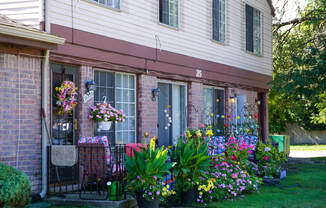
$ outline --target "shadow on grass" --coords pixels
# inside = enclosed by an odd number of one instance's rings
[[[240,208],[244,207],[249,208],[285,208],[314,207],[319,208],[326,207],[326,163],[319,164],[290,164],[288,171],[288,177],[282,180],[280,185],[274,186],[261,186],[259,193],[249,194],[242,200],[214,202],[209,205],[209,207],[224,208],[229,207]],[[326,157],[321,158],[313,158],[317,161],[326,161]]]

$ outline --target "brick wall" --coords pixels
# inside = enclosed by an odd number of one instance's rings
[[[0,53],[0,162],[13,166],[25,172],[31,181],[32,185],[32,190],[35,192],[40,190],[41,186],[41,116],[40,112],[41,100],[41,60],[38,58],[34,58],[27,56],[20,56],[8,53]],[[0,51],[8,50],[15,53],[27,53],[31,52],[35,55],[40,55],[40,51],[23,50],[25,48],[10,48],[0,44]]]
[[[200,123],[201,123],[202,117],[203,94],[203,83],[191,82],[188,85],[188,123],[187,127],[195,129],[198,128]]]
[[[138,78],[138,97],[137,95],[138,103],[138,109],[137,113],[138,119],[138,142],[141,142],[144,137],[145,132],[148,132],[150,137],[156,136],[158,135],[157,126],[158,108],[157,99],[156,101],[152,101],[152,89],[157,87],[158,86],[156,77],[145,75],[139,75]]]
[[[87,103],[83,103],[83,96],[86,92],[85,80],[93,80],[93,71],[92,67],[88,66],[83,66],[79,68],[78,73],[78,79],[77,84],[79,88],[79,92],[77,109],[77,113],[76,117],[78,122],[77,125],[78,130],[77,131],[77,140],[81,137],[88,137],[93,136],[94,132],[93,127],[93,122],[88,119],[89,108],[89,104],[90,105],[94,103],[94,98],[90,99]]]

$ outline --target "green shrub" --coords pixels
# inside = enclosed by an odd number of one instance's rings
[[[14,168],[0,163],[0,207],[8,208],[19,207],[23,207],[28,204],[29,204],[31,199],[30,198],[31,188],[29,180],[27,176],[23,172],[18,170]]]

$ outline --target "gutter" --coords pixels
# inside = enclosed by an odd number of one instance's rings
[[[41,91],[42,93],[41,100],[42,109],[45,115],[46,116],[42,116],[42,121],[43,119],[42,126],[42,173],[42,189],[40,193],[40,196],[42,199],[46,197],[47,191],[47,142],[50,138],[49,137],[47,141],[46,125],[46,118],[45,120],[48,110],[48,101],[47,103],[48,95],[48,82],[47,78],[49,77],[49,60],[50,50],[46,49],[44,52],[44,57],[42,63],[42,71],[41,76],[42,76],[41,80],[42,84],[41,83],[42,88]],[[49,0],[44,0],[44,16],[45,28],[45,32],[50,32],[49,11]]]

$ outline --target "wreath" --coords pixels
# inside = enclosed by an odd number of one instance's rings
[[[78,93],[77,92],[78,88],[76,87],[74,82],[66,80],[67,81],[63,81],[60,86],[55,88],[57,101],[56,100],[56,104],[58,107],[58,113],[59,115],[69,113],[71,113],[73,109],[77,104],[77,97]]]

